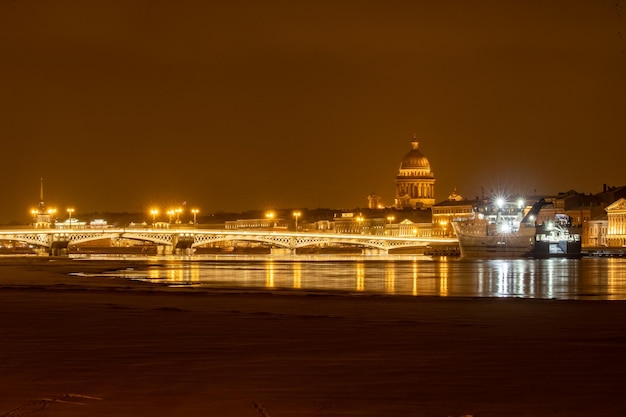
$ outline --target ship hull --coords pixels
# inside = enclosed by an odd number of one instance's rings
[[[536,258],[552,258],[556,257],[569,258],[582,258],[582,246],[580,240],[570,241],[560,240],[562,241],[550,242],[538,241],[535,243],[535,247],[533,251],[532,256]]]
[[[503,258],[532,257],[534,248],[532,236],[470,236],[458,235],[460,252],[462,257],[493,258]]]

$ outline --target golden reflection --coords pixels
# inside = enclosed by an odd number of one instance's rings
[[[199,283],[201,280],[201,274],[199,265],[195,263],[190,264],[189,278],[189,282],[192,283]]]
[[[626,290],[626,275],[624,267],[624,261],[613,258],[609,258],[608,260],[607,289],[608,299],[614,300],[623,299],[618,294],[623,294]]]
[[[302,278],[302,266],[300,262],[294,262],[293,265],[293,288],[297,289],[301,289],[302,287],[301,276]]]
[[[439,263],[440,271],[439,270],[440,281],[439,296],[448,296],[448,272],[449,268],[448,264],[448,260],[446,256],[442,256]]]
[[[201,281],[201,273],[199,265],[195,264],[191,264],[168,269],[165,272],[165,280],[169,283],[197,283]],[[155,269],[154,270],[150,270],[148,274],[150,279],[157,280],[159,279],[159,270]]]
[[[168,269],[166,273],[166,280],[169,282],[182,282],[183,280],[183,273],[182,269]]]
[[[385,292],[391,294],[395,293],[395,264],[391,262],[387,264],[385,270]]]
[[[160,277],[160,270],[158,269],[152,269],[148,270],[148,278],[151,280],[158,280]]]
[[[274,261],[269,259],[266,263],[266,287],[270,288],[274,288]]]
[[[413,260],[412,271],[412,285],[413,283],[412,291],[412,295],[414,296],[418,295],[417,285],[418,273],[418,264],[417,260]]]
[[[356,270],[356,291],[364,291],[365,289],[364,281],[365,279],[365,270],[364,263],[362,262],[356,262],[355,266]]]

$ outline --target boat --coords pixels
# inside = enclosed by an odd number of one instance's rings
[[[532,256],[536,258],[566,257],[571,258],[577,258],[582,257],[582,243],[580,230],[576,228],[572,228],[569,216],[557,214],[555,221],[547,222],[536,227],[535,241]]]
[[[537,224],[537,219],[542,208],[549,204],[544,199],[540,199],[525,213],[525,206],[521,202],[514,204],[507,204],[502,201],[481,207],[476,207],[472,215],[466,219],[458,220],[451,222],[458,239],[461,257],[500,258],[534,257],[538,258],[557,257],[581,257],[581,244],[580,233],[572,229],[569,217],[562,215],[557,215],[554,220],[546,221],[541,224]]]

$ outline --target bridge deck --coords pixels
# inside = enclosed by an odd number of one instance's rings
[[[166,229],[134,228],[78,229],[36,229],[30,228],[7,230],[0,230],[0,240],[12,240],[47,248],[69,246],[91,241],[106,239],[128,239],[149,242],[159,245],[176,248],[191,248],[226,241],[240,241],[255,242],[286,249],[293,250],[299,248],[322,245],[352,245],[385,251],[392,249],[412,247],[424,247],[430,244],[455,244],[459,241],[455,238],[439,238],[384,236],[378,235],[323,233],[253,230],[198,229],[185,228],[181,229]]]

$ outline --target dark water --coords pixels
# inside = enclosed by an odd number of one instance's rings
[[[343,293],[423,296],[512,297],[558,299],[626,300],[626,259],[612,258],[586,258],[575,260],[564,259],[466,260],[455,258],[430,259],[426,257],[410,256],[369,257],[365,256],[344,257],[320,256],[305,257],[297,256],[279,258],[268,256],[217,256],[195,257],[185,258],[161,258],[146,270],[130,270],[113,274],[127,278],[177,285],[222,288],[315,291]]]

